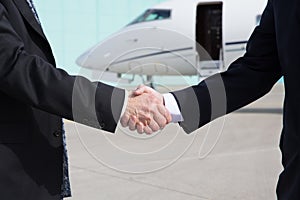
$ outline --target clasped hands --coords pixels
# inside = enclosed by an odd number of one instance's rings
[[[168,124],[170,123],[172,119],[171,115],[164,105],[164,100],[163,95],[151,88],[143,85],[141,85],[135,90],[130,93],[126,109],[124,113],[121,117],[120,122],[123,127],[129,127],[130,130],[133,131],[137,130],[138,133],[143,134],[141,133],[151,134],[160,130],[164,128]]]

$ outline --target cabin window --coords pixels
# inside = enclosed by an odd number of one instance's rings
[[[171,18],[171,10],[163,9],[149,9],[145,11],[145,12],[132,22],[129,25],[145,22],[160,20],[169,19]]]

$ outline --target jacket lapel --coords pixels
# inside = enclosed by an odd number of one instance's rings
[[[26,1],[27,0],[13,0],[17,6],[17,7],[22,15],[25,19],[31,26],[34,30],[38,32],[45,40],[46,38],[46,36],[44,34],[41,26],[37,21],[29,6]]]

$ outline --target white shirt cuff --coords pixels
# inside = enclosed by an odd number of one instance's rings
[[[175,98],[171,93],[166,93],[168,94],[163,94],[165,105],[165,106],[170,113],[172,117],[172,122],[175,123],[184,121],[184,120],[181,113],[179,109],[179,107]]]

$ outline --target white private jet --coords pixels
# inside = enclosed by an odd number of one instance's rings
[[[225,0],[221,1],[213,0],[173,0],[164,2],[146,10],[145,12],[119,31],[114,34],[107,39],[94,46],[80,56],[76,62],[79,66],[86,68],[117,73],[121,78],[122,74],[142,75],[146,75],[148,83],[152,81],[152,76],[184,75],[191,76],[197,75],[201,77],[205,77],[224,70],[235,59],[244,54],[248,38],[255,27],[259,22],[267,0]]]

